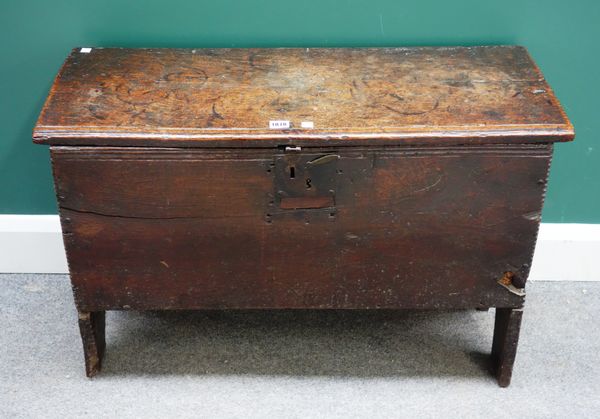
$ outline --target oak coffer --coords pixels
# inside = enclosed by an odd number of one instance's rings
[[[491,358],[501,387],[510,383],[524,301],[524,289],[533,255],[554,141],[571,141],[575,132],[551,90],[524,47],[307,49],[140,49],[82,48],[73,50],[57,76],[33,133],[34,142],[49,145],[65,245],[84,349],[88,377],[99,371],[104,350],[104,314],[106,310],[236,309],[497,309]]]

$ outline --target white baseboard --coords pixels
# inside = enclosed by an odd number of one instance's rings
[[[600,281],[600,224],[562,224],[542,223],[540,229],[529,279],[534,280],[557,281]]]
[[[0,273],[68,273],[68,268],[62,239],[60,222],[58,215],[0,215]]]
[[[556,224],[542,223],[539,235],[530,276],[530,280],[600,281],[600,224]],[[67,273],[68,269],[64,251],[58,215],[0,215],[0,273]]]

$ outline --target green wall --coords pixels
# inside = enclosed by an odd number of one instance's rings
[[[573,122],[577,133],[576,142],[557,145],[543,218],[545,222],[600,222],[600,151],[595,138],[600,129],[597,100],[600,96],[600,0],[545,1],[511,0],[496,1],[392,0],[313,0],[212,1],[188,0],[96,0],[0,0],[0,213],[56,213],[47,148],[31,144],[31,130],[55,74],[71,48],[77,46],[176,47],[375,46],[511,44],[527,46],[542,69]]]

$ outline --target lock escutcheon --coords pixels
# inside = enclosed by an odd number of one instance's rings
[[[335,194],[337,187],[337,167],[340,156],[334,153],[319,153],[303,152],[295,147],[286,147],[286,153],[275,154],[273,167],[274,173],[274,192],[276,208],[280,211],[305,211],[324,209],[335,214]]]

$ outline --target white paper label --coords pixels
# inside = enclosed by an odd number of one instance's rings
[[[313,121],[302,121],[301,124],[301,128],[309,129],[313,129],[314,128],[314,124]]]
[[[80,53],[90,53],[92,50],[93,49],[89,47],[85,47],[80,49]]]
[[[290,127],[290,121],[284,120],[271,120],[273,121],[269,121],[269,128],[272,129],[289,129]]]

